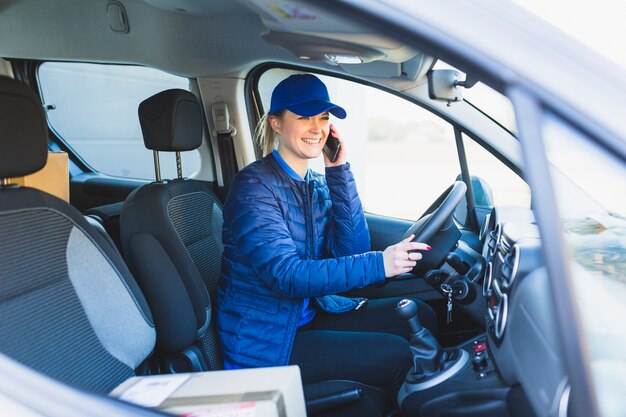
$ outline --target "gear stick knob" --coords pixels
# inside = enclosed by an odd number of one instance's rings
[[[410,333],[409,347],[413,358],[413,368],[407,376],[406,382],[412,383],[419,381],[437,374],[442,367],[445,360],[442,349],[430,331],[422,326],[417,316],[418,310],[416,303],[412,300],[406,299],[401,299],[396,306],[396,311],[401,318],[406,321],[409,327]]]
[[[414,301],[406,299],[401,299],[398,303],[396,307],[396,312],[402,319],[406,321],[409,327],[410,332],[411,336],[417,334],[423,327],[419,321],[417,315],[418,311],[416,303]]]

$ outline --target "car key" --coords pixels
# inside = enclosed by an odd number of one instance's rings
[[[451,285],[445,283],[440,285],[440,287],[442,291],[446,294],[448,299],[447,302],[447,313],[446,318],[447,324],[451,324],[452,320],[452,309],[453,311],[452,297],[453,289]]]

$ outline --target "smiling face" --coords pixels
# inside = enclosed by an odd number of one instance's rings
[[[282,117],[272,116],[269,117],[272,129],[278,133],[278,141],[279,139],[278,151],[281,156],[296,172],[300,172],[299,168],[303,166],[305,171],[308,164],[308,160],[319,156],[326,141],[328,135],[330,122],[328,112],[309,117],[300,116],[286,109]]]

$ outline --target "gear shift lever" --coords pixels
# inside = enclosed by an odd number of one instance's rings
[[[422,326],[417,316],[417,306],[413,300],[404,299],[399,301],[396,307],[396,311],[401,318],[407,322],[410,332],[410,349],[413,356],[413,368],[407,376],[407,382],[416,382],[437,374],[441,368],[446,355],[442,355],[442,349],[437,341],[428,329]]]
[[[410,335],[413,336],[417,334],[423,327],[419,321],[417,317],[417,305],[411,300],[405,299],[401,299],[398,303],[396,307],[396,312],[401,318],[407,322],[410,331]]]

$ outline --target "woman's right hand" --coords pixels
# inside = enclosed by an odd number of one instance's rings
[[[340,166],[346,163],[346,151],[344,142],[340,134],[333,124],[329,124],[329,130],[339,141],[341,145],[337,158],[335,162],[331,162],[325,152],[322,152],[326,167]]]
[[[426,244],[418,242],[410,242],[415,236],[412,234],[402,241],[394,245],[389,246],[383,251],[383,255],[385,275],[386,278],[390,278],[399,275],[410,272],[415,267],[418,260],[422,259],[422,254],[414,251],[417,250],[431,250],[430,246]]]

